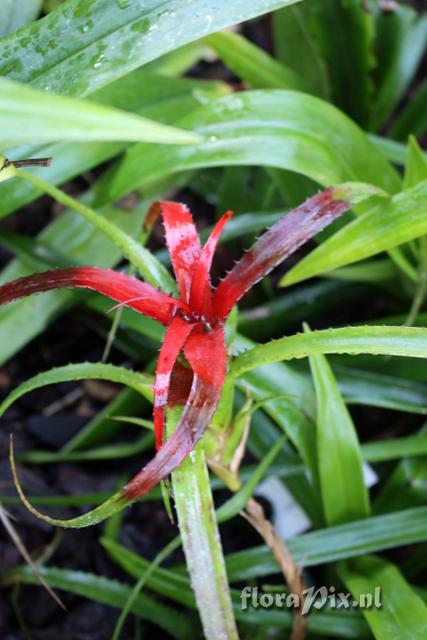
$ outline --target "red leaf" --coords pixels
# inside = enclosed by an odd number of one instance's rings
[[[181,419],[173,433],[156,455],[144,468],[123,490],[127,500],[133,500],[145,494],[174,470],[184,459],[202,436],[209,424],[216,409],[220,396],[226,372],[226,360],[225,337],[223,326],[219,326],[207,334],[202,326],[196,326],[185,342],[184,351],[194,371],[192,387]]]
[[[157,451],[161,448],[163,440],[164,423],[165,409],[168,402],[169,389],[173,367],[186,340],[195,325],[184,320],[177,316],[172,321],[168,328],[161,348],[157,365],[154,386],[154,430],[156,446]]]
[[[191,392],[182,416],[174,432],[155,456],[123,490],[126,501],[132,501],[144,495],[177,468],[184,459],[192,450],[207,428],[216,409],[221,392],[194,374]]]
[[[212,315],[212,293],[209,275],[213,258],[222,230],[233,214],[231,211],[227,211],[216,224],[203,248],[195,265],[191,288],[190,303],[191,308],[198,314],[203,317],[209,319]]]
[[[164,324],[168,324],[176,306],[182,306],[180,302],[131,276],[110,270],[93,267],[75,267],[77,268],[60,269],[22,278],[0,286],[0,304],[5,304],[34,294],[62,288],[87,288],[98,292]]]
[[[184,352],[196,376],[200,378],[217,392],[221,391],[224,381],[226,373],[226,356],[225,335],[223,326],[218,326],[210,332],[206,332],[202,325],[197,325],[187,340],[184,346]]]
[[[200,241],[191,215],[187,207],[179,203],[171,202],[160,202],[165,228],[167,245],[171,258],[178,286],[180,297],[184,302],[188,303],[190,294],[193,271],[196,262],[199,256],[201,249]]]
[[[276,223],[257,240],[252,247],[233,268],[221,282],[214,294],[214,314],[221,319],[225,319],[233,307],[246,292],[283,260],[350,208],[351,203],[344,200],[336,199],[334,189],[329,189],[317,194],[282,218]]]

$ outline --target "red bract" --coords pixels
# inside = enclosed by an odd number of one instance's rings
[[[280,262],[349,208],[350,202],[342,199],[332,188],[315,196],[280,220],[262,236],[225,277],[216,290],[212,289],[209,274],[214,253],[222,230],[232,214],[228,211],[217,223],[203,248],[191,216],[185,205],[171,202],[159,203],[165,227],[166,240],[178,286],[179,299],[174,298],[133,277],[117,272],[90,267],[79,267],[52,271],[23,278],[0,287],[0,305],[29,295],[63,287],[81,287],[95,290],[118,302],[154,319],[167,326],[165,338],[160,351],[154,383],[154,416],[156,455],[123,490],[126,500],[132,500],[143,495],[178,466],[202,436],[214,413],[220,396],[226,373],[226,353],[224,323],[232,308],[245,293]],[[188,376],[182,374],[182,365],[176,361],[183,351],[192,371],[191,386],[180,422],[170,438],[163,444],[165,409],[172,399],[182,397],[183,379],[188,383]]]

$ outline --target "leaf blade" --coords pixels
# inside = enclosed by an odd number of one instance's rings
[[[417,358],[427,358],[427,329],[423,328],[379,326],[357,326],[313,331],[308,334],[297,334],[283,338],[255,347],[236,357],[232,363],[231,370],[234,376],[238,376],[259,366],[278,361],[303,358],[309,355],[324,354],[344,354],[355,355],[365,353],[380,355],[410,356]]]
[[[330,366],[325,356],[318,354],[309,358],[316,393],[317,409],[316,423],[317,427],[317,451],[320,485],[326,521],[329,526],[369,516],[369,500],[364,481],[361,452],[357,434],[350,415],[344,402]]]

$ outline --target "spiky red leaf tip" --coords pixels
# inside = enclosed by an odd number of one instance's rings
[[[351,201],[338,198],[335,189],[331,188],[317,194],[282,218],[263,234],[244,255],[221,282],[214,294],[214,314],[221,319],[225,319],[233,307],[248,290],[286,258],[293,253],[302,245],[347,211],[352,205]]]

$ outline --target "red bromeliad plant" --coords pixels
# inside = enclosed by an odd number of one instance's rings
[[[227,364],[224,325],[232,309],[247,291],[288,256],[358,202],[378,191],[365,185],[349,184],[320,192],[277,222],[259,238],[214,290],[210,280],[210,269],[220,234],[232,214],[228,212],[220,218],[203,248],[190,213],[184,205],[172,202],[159,202],[166,233],[166,240],[177,282],[179,295],[176,299],[133,277],[120,272],[92,267],[78,267],[55,270],[22,278],[0,287],[0,304],[5,304],[30,295],[55,289],[75,287],[92,289],[165,325],[167,329],[157,364],[154,386],[154,425],[157,454],[122,490],[121,499],[126,503],[131,502],[146,493],[178,467],[204,433],[217,407],[226,374]],[[167,405],[185,400],[184,412],[173,434],[164,442],[165,412]],[[189,375],[183,375],[183,367],[177,361],[182,352],[192,370],[191,387],[187,385]]]

